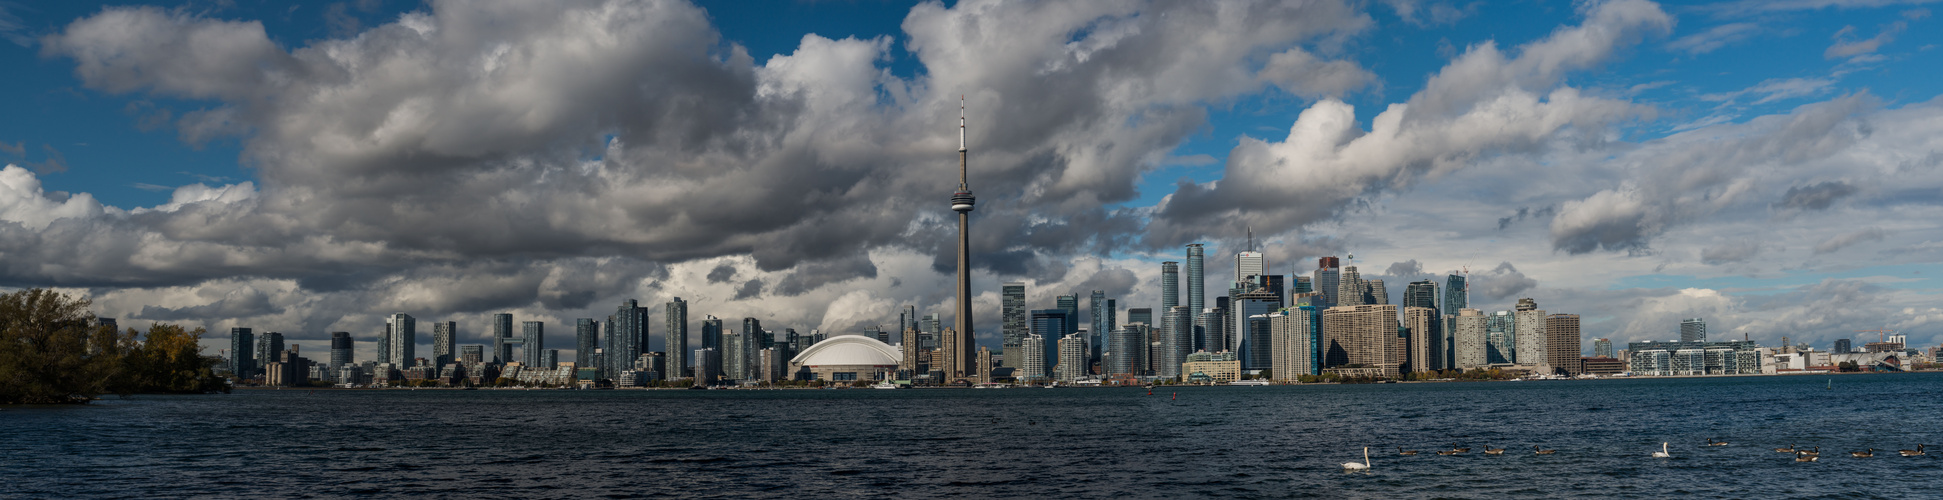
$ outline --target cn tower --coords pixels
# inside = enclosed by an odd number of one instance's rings
[[[955,330],[950,334],[951,338],[944,342],[946,363],[943,371],[948,379],[959,379],[973,376],[975,343],[972,331],[970,261],[968,226],[969,213],[974,209],[975,199],[967,183],[967,154],[964,109],[964,99],[961,95],[961,111],[959,137],[960,181],[957,190],[951,197],[951,207],[958,214],[957,303],[955,318]]]

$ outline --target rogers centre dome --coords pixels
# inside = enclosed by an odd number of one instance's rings
[[[807,371],[813,379],[843,382],[863,380],[886,380],[898,370],[901,358],[900,349],[867,336],[855,335],[841,335],[826,339],[809,347],[790,361],[791,372]]]

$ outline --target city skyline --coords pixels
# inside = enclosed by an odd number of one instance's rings
[[[1677,340],[1679,319],[1706,317],[1713,337],[1829,343],[1863,329],[1902,329],[1915,344],[1937,344],[1934,274],[1943,186],[1932,172],[1938,141],[1933,17],[1925,6],[1660,5],[1641,1],[1594,2],[1547,12],[1406,2],[1271,8],[1225,16],[1206,5],[817,5],[779,28],[754,6],[616,2],[548,8],[441,3],[271,12],[248,6],[192,10],[59,4],[30,10],[0,4],[0,57],[25,70],[0,90],[31,97],[2,108],[24,120],[0,126],[0,288],[50,286],[93,298],[95,311],[129,326],[168,321],[220,332],[243,326],[322,353],[333,331],[356,337],[361,361],[394,313],[435,325],[390,352],[440,353],[452,343],[493,345],[487,318],[498,313],[555,325],[552,347],[577,347],[566,326],[635,299],[648,311],[648,343],[666,345],[665,303],[682,296],[689,317],[745,318],[835,335],[891,323],[909,306],[949,323],[970,315],[977,346],[1001,346],[1003,282],[1025,283],[1024,311],[1052,308],[1056,296],[1100,291],[1121,310],[1166,308],[1161,262],[1180,261],[1177,305],[1207,308],[1228,289],[1227,270],[1261,268],[1306,277],[1317,257],[1357,255],[1360,278],[1401,297],[1414,282],[1448,283],[1447,272],[1468,269],[1469,307],[1492,313],[1532,296],[1548,311],[1579,314],[1582,339]],[[953,110],[982,126],[957,146],[980,150],[968,284],[956,282],[948,194]],[[626,40],[585,66],[528,50],[589,35]],[[376,70],[390,53],[445,62],[428,87]],[[451,38],[481,21],[524,19],[489,43]],[[216,36],[240,52],[201,58],[194,44]],[[153,61],[202,64],[195,73],[131,70]],[[582,26],[564,13],[617,13],[608,24]],[[1001,19],[1005,36],[975,36],[968,26]],[[435,347],[426,334],[451,323],[456,337]],[[1499,134],[1455,135],[1458,123]],[[289,72],[336,76],[291,83]],[[1537,117],[1499,128],[1504,115]]]

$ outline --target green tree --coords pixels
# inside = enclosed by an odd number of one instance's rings
[[[87,311],[89,301],[42,289],[30,289],[0,296],[0,404],[32,404],[85,403],[98,395],[111,392],[111,381],[120,369],[119,354],[127,342],[111,329],[90,326],[95,317]]]

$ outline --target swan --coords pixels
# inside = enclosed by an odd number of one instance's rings
[[[1487,445],[1485,448],[1484,453],[1488,455],[1501,455],[1505,452],[1505,448],[1499,448],[1493,449]]]
[[[1856,458],[1869,458],[1873,457],[1873,448],[1870,448],[1866,451],[1857,452],[1853,451],[1849,453]]]
[[[1795,459],[1796,462],[1813,462],[1817,461],[1819,457],[1814,455],[1809,455],[1804,452],[1797,452],[1797,456]]]
[[[1783,453],[1793,453],[1796,451],[1794,445],[1791,444],[1788,448],[1775,448],[1773,451]]]
[[[1406,451],[1399,447],[1398,448],[1398,455],[1403,456],[1416,456],[1419,452],[1414,450]]]
[[[1653,453],[1651,457],[1658,458],[1670,458],[1672,457],[1668,451],[1668,443],[1664,442],[1663,443],[1662,451]]]
[[[1369,447],[1364,447],[1364,455],[1365,461],[1362,463],[1348,462],[1341,464],[1345,471],[1367,470],[1371,468],[1369,462],[1368,453]]]
[[[1708,438],[1707,443],[1703,446],[1724,446],[1728,445],[1728,442],[1722,441],[1716,441],[1712,438]]]
[[[1540,447],[1534,444],[1534,453],[1537,455],[1546,455],[1555,454],[1557,450],[1555,449],[1540,449]]]
[[[1900,454],[1905,457],[1920,456],[1926,455],[1923,444],[1919,444],[1915,450],[1899,450]]]

